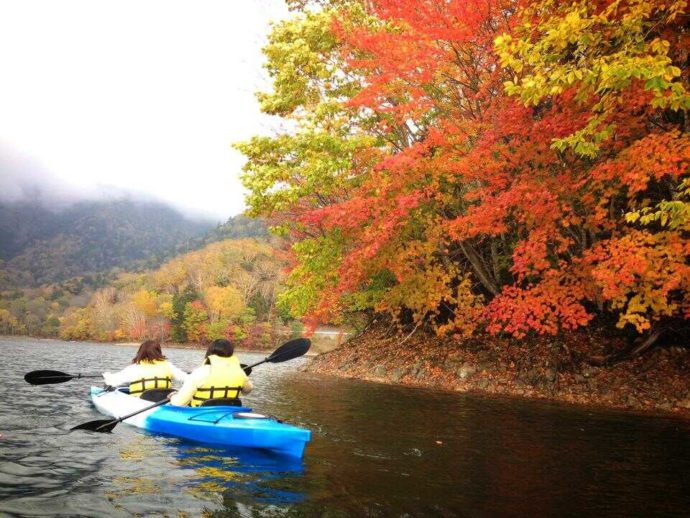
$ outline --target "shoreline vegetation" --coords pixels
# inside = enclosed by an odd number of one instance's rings
[[[540,337],[531,342],[526,355],[525,344],[513,340],[484,337],[459,342],[423,334],[401,335],[382,325],[354,338],[341,347],[317,356],[304,369],[309,372],[390,384],[395,384],[453,391],[547,400],[577,405],[652,412],[665,412],[690,418],[690,387],[687,382],[690,365],[690,351],[681,346],[657,348],[644,355],[605,367],[591,365],[584,357],[585,351],[609,349],[613,344],[604,337],[585,333],[575,333],[562,337]]]

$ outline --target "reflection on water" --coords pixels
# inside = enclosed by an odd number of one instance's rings
[[[193,475],[187,487],[192,494],[202,497],[219,494],[230,495],[237,501],[246,500],[250,503],[279,505],[304,501],[304,494],[276,487],[281,479],[292,474],[300,475],[303,471],[303,465],[301,460],[256,450],[242,449],[232,450],[198,446],[180,441],[171,452],[176,456],[178,468],[192,470]]]
[[[300,362],[259,366],[251,376],[257,388],[244,400],[247,405],[313,431],[303,462],[260,451],[216,448],[151,434],[121,424],[110,434],[67,432],[74,424],[98,418],[87,397],[88,385],[84,380],[35,388],[24,383],[21,376],[30,369],[47,368],[83,373],[118,369],[130,361],[135,351],[133,347],[23,340],[0,339],[7,377],[0,386],[0,514],[32,516],[284,516],[288,517],[395,516],[588,516],[683,516],[690,507],[690,423],[679,419],[589,410],[539,402],[477,397],[332,379],[299,372]],[[200,360],[202,352],[170,349],[166,353],[179,366],[190,371]]]

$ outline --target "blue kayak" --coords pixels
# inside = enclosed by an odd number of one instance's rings
[[[255,448],[272,451],[281,454],[301,458],[305,448],[311,437],[311,431],[277,421],[272,418],[253,412],[251,408],[231,406],[192,407],[181,407],[165,404],[134,416],[122,422],[153,432],[218,446]],[[91,387],[91,398],[95,407],[103,414],[118,418],[152,405],[152,403],[129,395],[122,391],[107,392],[100,388]]]

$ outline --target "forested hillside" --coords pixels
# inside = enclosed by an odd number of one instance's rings
[[[213,227],[210,223],[190,220],[170,207],[159,203],[120,200],[103,202],[82,202],[59,211],[52,211],[35,204],[0,205],[0,257],[3,261],[0,289],[38,286],[42,284],[58,282],[77,276],[110,272],[112,268],[131,269],[157,265],[165,258],[194,247],[194,239],[200,239]]]
[[[277,256],[271,244],[251,239],[224,240],[208,245],[200,250],[181,255],[167,262],[155,271],[123,274],[108,286],[97,290],[84,307],[67,309],[60,320],[59,333],[61,338],[82,340],[91,339],[110,341],[126,339],[139,340],[150,337],[177,342],[205,342],[217,338],[226,337],[241,341],[246,345],[267,345],[273,343],[273,335],[280,326],[276,305],[276,296],[279,290],[284,264]]]
[[[275,318],[274,287],[267,287],[281,269],[270,244],[251,240],[228,241],[229,238],[267,237],[265,225],[261,221],[238,215],[212,228],[210,224],[190,221],[166,205],[120,201],[83,203],[57,213],[33,204],[0,205],[0,240],[3,260],[0,275],[0,333],[103,340],[138,339],[149,334],[177,341],[202,340],[209,334],[227,331],[230,321],[226,321],[226,314],[210,313],[197,324],[208,329],[193,328],[184,315],[186,303],[213,304],[203,297],[209,287],[223,288],[209,299],[229,297],[234,301],[232,320],[237,336],[250,335],[255,321],[268,322]],[[232,278],[242,295],[238,300],[230,285]],[[176,310],[165,306],[174,302]],[[179,275],[171,281],[172,271]]]

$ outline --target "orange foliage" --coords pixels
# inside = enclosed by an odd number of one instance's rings
[[[339,249],[337,260],[313,266],[331,283],[317,295],[306,316],[326,321],[349,307],[368,307],[432,324],[440,334],[468,335],[480,329],[522,337],[528,333],[551,334],[588,325],[597,313],[614,312],[621,327],[630,324],[640,333],[664,318],[688,318],[688,228],[683,224],[665,228],[664,203],[681,200],[681,184],[690,174],[687,96],[679,78],[688,78],[686,36],[676,19],[688,15],[686,6],[674,1],[645,10],[644,2],[624,2],[620,12],[639,17],[641,45],[632,49],[612,49],[607,41],[568,32],[569,22],[615,35],[624,15],[609,11],[614,2],[583,2],[566,7],[550,0],[517,3],[500,0],[375,0],[366,3],[378,23],[363,23],[342,13],[332,22],[349,74],[361,77],[360,88],[341,102],[361,130],[379,138],[377,150],[368,149],[356,172],[357,182],[315,207],[301,198],[273,216],[288,221],[294,214],[293,239],[336,232]],[[607,70],[623,52],[630,52],[630,62],[640,67],[622,79]],[[635,222],[629,213],[660,210],[659,223]],[[519,48],[534,43],[534,61],[519,55]],[[584,57],[569,70],[575,49],[577,45]],[[520,42],[498,54],[500,41]],[[544,79],[549,69],[541,63],[553,64],[554,76]],[[539,80],[559,82],[540,87]]]

